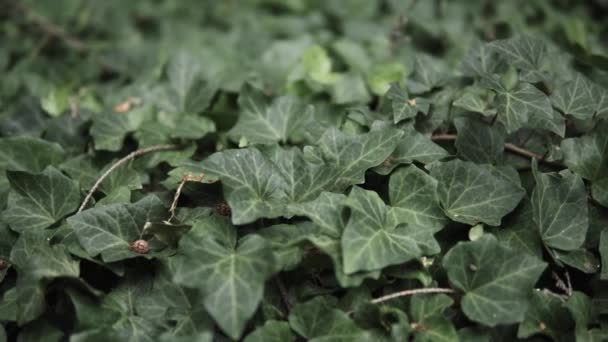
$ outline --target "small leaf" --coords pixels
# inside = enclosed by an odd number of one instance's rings
[[[608,122],[602,122],[597,125],[593,131],[580,137],[564,139],[561,144],[561,148],[564,154],[564,162],[568,168],[580,176],[590,181],[601,180],[608,177],[608,136],[606,132],[608,129]]]
[[[465,292],[462,302],[462,309],[468,318],[487,326],[495,326],[499,324],[508,324],[522,321],[527,308],[529,295],[534,285],[545,268],[547,264],[534,257],[516,252],[499,244],[495,237],[489,234],[485,234],[476,241],[468,242],[460,242],[449,251],[443,258],[443,265],[447,271],[450,282],[453,286]]]
[[[455,144],[459,154],[466,159],[479,164],[499,164],[502,159],[506,137],[506,133],[504,129],[501,125],[489,125],[481,121],[462,117],[454,119],[454,124],[458,132],[457,138]]]
[[[589,119],[594,115],[597,107],[593,92],[592,83],[579,73],[577,73],[574,79],[559,86],[555,90],[551,95],[552,104],[563,113],[582,120]]]

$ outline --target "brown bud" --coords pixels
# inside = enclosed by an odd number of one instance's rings
[[[0,271],[5,269],[9,267],[9,263],[5,260],[4,259],[0,259]]]
[[[227,217],[231,216],[231,209],[229,205],[224,201],[220,201],[222,202],[217,203],[215,207],[216,214]]]
[[[129,249],[134,252],[140,254],[147,254],[149,251],[149,246],[147,241],[141,239],[135,241],[130,245]]]

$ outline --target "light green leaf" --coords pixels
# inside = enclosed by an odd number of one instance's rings
[[[546,247],[569,251],[579,248],[584,242],[588,226],[588,217],[587,194],[584,183],[580,177],[567,170],[556,173],[539,173],[535,163],[533,170],[536,186],[533,191],[531,200],[534,214],[533,218],[541,235],[542,240]]]
[[[399,217],[400,221],[411,223],[428,229],[433,232],[441,230],[448,222],[448,220],[443,213],[435,198],[435,194],[437,186],[437,181],[426,173],[415,166],[411,165],[406,167],[400,168],[396,171],[392,173],[389,182],[389,194],[390,202],[393,208],[393,212]]]
[[[292,333],[287,322],[269,320],[262,326],[258,328],[247,336],[244,340],[244,342],[290,342],[296,340]]]
[[[461,303],[462,309],[468,318],[487,326],[495,326],[499,324],[509,324],[522,321],[527,308],[528,298],[534,285],[547,265],[534,257],[516,252],[502,245],[490,234],[486,234],[476,241],[468,242],[460,242],[449,251],[443,258],[443,265],[447,272],[451,285],[465,292]]]
[[[241,92],[238,100],[241,111],[236,125],[230,130],[229,135],[236,141],[245,137],[250,144],[272,144],[278,142],[286,142],[290,140],[298,141],[300,137],[299,132],[307,122],[313,120],[313,108],[304,104],[294,97],[286,96],[280,97],[276,99],[269,105],[263,94],[254,89],[250,86],[246,86]]]
[[[254,314],[262,298],[264,289],[264,283],[271,276],[275,266],[272,250],[264,238],[256,235],[249,235],[241,240],[237,245],[234,237],[219,239],[212,236],[207,236],[207,230],[195,225],[192,230],[181,239],[179,245],[180,254],[170,260],[174,275],[174,281],[188,287],[200,289],[205,297],[204,302],[205,307],[223,331],[233,339],[237,339],[241,336],[247,322]],[[234,232],[235,228],[228,225],[221,226]]]
[[[464,162],[459,159],[434,165],[431,170],[431,176],[438,180],[437,194],[440,204],[447,216],[456,221],[472,225],[482,222],[494,226],[500,225],[501,219],[515,208],[526,192],[520,185],[519,176],[515,170],[509,167],[498,168],[486,165],[479,165],[469,162]]]
[[[343,194],[339,194],[327,192],[323,192],[315,199],[308,202],[289,204],[289,211],[295,215],[304,216],[308,218],[317,225],[322,233],[330,237],[337,238],[341,237],[343,229],[346,225],[346,221],[344,217],[341,213],[346,198]]]
[[[490,104],[492,100],[492,96],[488,90],[476,87],[469,87],[465,89],[463,94],[453,102],[453,106],[469,111],[479,113],[485,116],[493,116],[496,114],[496,110],[492,108]]]
[[[433,236],[434,231],[425,227],[421,227],[413,223],[407,223],[400,221],[397,213],[393,208],[387,207],[377,193],[364,190],[358,187],[354,187],[345,203],[351,210],[351,216],[342,236],[342,245],[344,270],[347,275],[360,271],[367,271],[381,269],[387,266],[402,263],[425,254],[434,254],[439,252],[439,247]]]
[[[506,132],[502,126],[497,124],[493,125],[471,118],[460,117],[453,120],[458,133],[455,145],[460,155],[466,159],[479,164],[499,164],[502,160],[506,136]]]
[[[375,95],[382,96],[389,90],[392,83],[401,82],[407,73],[405,66],[400,63],[394,62],[392,63],[378,64],[371,67],[368,72],[367,81],[371,90]]]
[[[12,229],[21,232],[28,230],[40,230],[48,227],[76,209],[80,201],[80,191],[78,185],[55,168],[49,166],[40,174],[32,174],[21,171],[12,171],[6,172],[12,191],[7,208],[2,215],[3,219],[10,225]]]
[[[47,95],[41,99],[41,106],[50,116],[57,117],[64,113],[70,106],[70,98],[69,89],[64,87],[53,87]]]
[[[137,257],[143,255],[131,251],[129,247],[131,243],[142,238],[144,227],[147,222],[154,222],[161,221],[169,215],[162,203],[156,196],[150,195],[135,203],[127,204],[116,204],[88,209],[68,218],[67,222],[76,234],[81,245],[92,258],[100,254],[104,262],[112,262]],[[150,242],[150,252],[144,256],[148,257],[155,256],[162,251],[164,245],[158,246]]]

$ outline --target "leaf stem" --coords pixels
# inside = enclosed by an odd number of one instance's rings
[[[377,298],[370,301],[370,303],[375,304],[383,302],[397,298],[420,294],[441,293],[455,293],[454,289],[446,288],[421,288],[417,289],[406,290],[394,293]]]
[[[179,148],[177,145],[167,144],[163,145],[156,145],[136,150],[127,155],[116,162],[107,170],[100,176],[89,191],[78,210],[77,213],[83,211],[86,206],[95,192],[101,184],[112,172],[125,163],[137,157],[148,153],[160,151],[165,150],[171,150]]]
[[[504,147],[506,151],[525,157],[532,159],[536,159],[540,162],[556,166],[563,166],[559,163],[554,161],[547,160],[544,156],[540,155],[516,145],[511,143],[505,143]],[[457,139],[457,134],[437,134],[431,136],[431,140],[436,141],[453,141]]]

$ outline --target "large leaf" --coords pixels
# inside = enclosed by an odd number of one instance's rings
[[[112,262],[142,256],[129,248],[132,242],[142,239],[145,223],[150,222],[156,222],[166,218],[167,212],[161,201],[155,196],[151,195],[131,204],[114,204],[85,210],[69,218],[68,223],[76,234],[81,245],[92,258],[98,255],[106,262]],[[153,256],[160,252],[164,246],[156,246],[151,243],[149,256]]]
[[[462,302],[462,309],[469,319],[480,323],[489,326],[519,322],[524,318],[528,303],[528,298],[534,285],[547,265],[535,257],[516,252],[502,245],[492,235],[486,234],[475,241],[469,242],[460,242],[449,251],[443,258],[443,265],[447,272],[451,285],[465,292]]]
[[[608,136],[606,132],[608,129],[608,122],[601,122],[593,131],[581,137],[564,139],[561,144],[564,155],[564,163],[574,172],[585,179],[593,181],[602,179],[608,177]]]
[[[234,339],[238,339],[242,334],[247,322],[255,312],[262,298],[265,282],[271,275],[275,268],[273,254],[268,243],[262,237],[255,235],[248,236],[237,242],[234,234],[223,237],[216,235],[209,235],[209,229],[232,231],[236,229],[227,222],[216,219],[212,226],[195,226],[180,242],[180,254],[171,259],[175,282],[193,288],[200,289],[203,293],[205,307],[223,331]]]
[[[354,186],[345,204],[351,209],[351,216],[342,236],[342,243],[344,270],[348,274],[360,271],[366,271],[378,269],[394,264],[402,263],[423,254],[433,254],[439,252],[439,247],[433,236],[434,229],[416,225],[415,223],[402,221],[394,209],[386,206],[377,193],[365,190]]]
[[[336,303],[334,298],[317,297],[309,301],[298,305],[290,312],[289,321],[291,328],[309,341],[322,342],[326,342],[333,341],[337,342],[344,341],[367,341],[370,337],[367,332],[358,327],[345,313],[334,308]]]
[[[249,223],[261,217],[276,217],[282,214],[285,195],[285,181],[279,174],[277,167],[271,162],[258,150],[254,148],[230,150],[214,153],[201,164],[207,174],[221,179],[226,199],[232,210],[232,223],[237,224]]]
[[[40,174],[32,174],[21,171],[11,171],[6,174],[13,191],[7,207],[2,216],[13,229],[20,232],[27,230],[39,230],[50,226],[77,208],[80,201],[80,191],[77,184],[53,167],[48,167]]]
[[[429,138],[412,129],[406,129],[403,136],[399,140],[397,145],[393,152],[386,158],[382,164],[374,168],[375,171],[383,175],[388,174],[396,167],[402,164],[408,164],[418,162],[425,164],[440,160],[450,155],[446,150],[435,143]]]
[[[582,75],[577,73],[573,80],[569,81],[557,88],[551,95],[551,100],[554,106],[563,113],[582,120],[591,118],[594,115],[597,108],[597,104],[595,101],[592,84]]]
[[[410,166],[401,168],[391,174],[389,185],[389,191],[390,203],[393,207],[393,212],[398,216],[400,220],[436,231],[440,230],[448,221],[436,200],[435,195],[437,185],[437,181],[426,173],[415,166]]]
[[[243,138],[250,143],[257,144],[270,144],[278,142],[287,142],[288,139],[298,141],[301,136],[299,130],[303,129],[303,125],[313,119],[312,107],[307,106],[296,98],[287,96],[278,98],[268,105],[264,95],[257,92],[251,87],[245,87],[239,97],[239,105],[241,109],[241,114],[236,125],[231,130],[229,134],[237,140]]]
[[[528,82],[536,82],[541,81],[543,77],[542,72],[544,67],[546,52],[546,46],[544,42],[537,38],[523,35],[508,39],[495,41],[490,44],[490,49],[498,53],[510,64],[521,70],[523,79]]]
[[[542,173],[533,168],[536,185],[532,194],[533,219],[538,228],[545,246],[568,251],[576,249],[583,244],[588,227],[588,217],[587,194],[582,179],[568,170],[557,173]]]
[[[498,168],[485,165],[479,165],[469,162],[465,162],[458,160],[433,165],[431,176],[438,180],[437,196],[446,215],[456,221],[473,225],[480,222],[496,226],[500,224],[501,218],[513,210],[524,196],[525,191],[520,185],[519,177],[515,170],[509,167],[502,167]]]
[[[63,161],[64,152],[60,145],[39,139],[24,136],[22,137],[12,137],[0,139],[0,169],[15,171],[25,171],[33,173],[41,172],[49,165],[57,165]]]
[[[496,102],[498,121],[502,123],[509,134],[523,127],[529,122],[535,122],[541,120],[549,121],[554,120],[554,113],[549,98],[532,84],[521,82],[512,89],[507,88],[494,78],[485,78],[488,87],[497,92]]]

